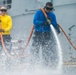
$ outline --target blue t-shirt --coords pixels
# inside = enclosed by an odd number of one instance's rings
[[[34,28],[36,31],[43,32],[47,32],[51,30],[50,25],[46,25],[44,24],[46,21],[46,19],[42,11],[41,10],[37,10],[34,16],[33,22],[34,24]],[[54,27],[58,27],[57,24],[56,17],[54,13],[52,12],[48,12],[50,13],[45,13],[47,14],[50,19],[51,17],[51,23]]]

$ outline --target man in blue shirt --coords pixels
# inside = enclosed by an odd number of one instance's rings
[[[37,10],[34,16],[33,22],[34,24],[34,30],[33,41],[31,51],[32,59],[34,59],[30,62],[38,63],[40,61],[45,65],[49,66],[47,65],[53,65],[54,63],[52,62],[58,62],[56,61],[58,56],[57,54],[56,47],[56,42],[53,34],[51,30],[50,25],[51,23],[53,25],[59,35],[60,31],[60,30],[57,24],[56,17],[54,13],[52,12],[53,8],[53,6],[51,2],[47,2],[44,8],[43,8],[46,13],[48,17],[48,18],[46,19],[46,18],[43,12],[41,11],[43,10],[38,9],[40,10]],[[50,24],[49,24],[47,20],[50,20]],[[41,51],[42,49],[41,53],[42,52],[40,57],[40,49]],[[41,61],[40,59],[41,56]]]

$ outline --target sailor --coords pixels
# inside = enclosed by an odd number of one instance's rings
[[[32,47],[30,51],[31,56],[32,58],[31,57],[31,62],[36,63],[38,63],[40,60],[43,64],[44,65],[48,66],[51,65],[55,65],[56,62],[57,64],[57,57],[58,57],[57,53],[58,53],[56,49],[56,42],[50,26],[50,24],[52,24],[56,30],[56,31],[59,35],[60,31],[60,30],[57,24],[56,16],[53,12],[53,8],[54,10],[53,5],[51,2],[47,2],[43,9],[44,9],[44,10],[46,13],[48,17],[46,20],[46,18],[43,13],[40,9],[36,11],[35,15],[34,16],[33,22],[34,26],[34,31],[33,38]],[[42,52],[41,56],[40,53],[40,52]],[[48,18],[49,22],[47,21]]]
[[[5,45],[5,46],[10,53],[11,45],[12,45],[11,42],[11,35],[10,37],[12,26],[12,20],[11,16],[7,15],[6,11],[7,13],[7,8],[4,6],[3,5],[0,9],[0,32],[3,36],[4,41]],[[0,41],[1,41],[1,40],[0,39]]]

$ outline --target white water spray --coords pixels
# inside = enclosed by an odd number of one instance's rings
[[[47,69],[47,68],[44,69],[43,68],[41,69],[41,68],[38,68],[33,70],[30,68],[30,65],[28,64],[28,62],[25,63],[23,64],[20,64],[18,65],[18,63],[16,64],[15,60],[12,60],[12,62],[13,64],[12,65],[14,65],[14,66],[12,66],[12,68],[10,69],[10,71],[7,72],[7,71],[4,70],[3,71],[1,70],[0,75],[17,75],[18,74],[18,75],[25,75],[26,74],[26,75],[49,75],[52,74],[52,75],[60,75],[61,72],[61,68],[62,68],[62,51],[61,51],[61,46],[60,46],[59,40],[56,33],[54,27],[51,25],[52,31],[53,31],[55,37],[57,42],[57,45],[58,45],[59,63],[58,63],[58,66],[57,69],[55,71],[51,69]],[[30,71],[29,68],[32,70]],[[27,60],[27,59],[26,59]],[[15,63],[15,64],[14,63]],[[16,65],[15,64],[16,64]]]
[[[57,66],[58,70],[62,70],[62,63],[63,65],[62,58],[62,52],[59,40],[56,32],[53,26],[54,25],[50,25],[51,28],[53,32],[58,46],[57,45],[58,49],[58,53],[59,57],[58,68]]]

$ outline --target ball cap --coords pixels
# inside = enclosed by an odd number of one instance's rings
[[[0,8],[0,10],[4,9],[7,10],[7,8],[3,6]]]

